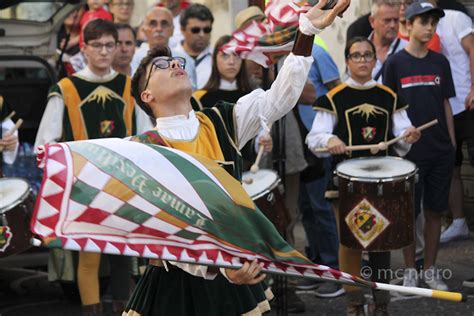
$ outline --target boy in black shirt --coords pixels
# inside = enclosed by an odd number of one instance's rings
[[[427,46],[435,31],[439,19],[444,16],[444,12],[425,0],[415,2],[406,9],[407,26],[410,36],[410,40],[406,48],[388,59],[383,78],[384,84],[390,87],[410,105],[407,111],[409,118],[416,127],[437,118],[439,123],[424,132],[420,140],[414,145],[406,157],[416,163],[419,169],[419,180],[415,189],[415,204],[416,216],[421,212],[421,201],[423,200],[425,219],[425,262],[423,276],[425,281],[431,288],[439,290],[448,290],[447,286],[434,266],[438,249],[441,226],[441,213],[448,209],[448,198],[452,172],[454,164],[454,148],[455,144],[453,119],[449,99],[455,95],[455,91],[448,60],[442,55],[429,50]],[[418,280],[417,272],[415,268],[415,244],[404,249],[405,263],[404,286],[417,286]]]

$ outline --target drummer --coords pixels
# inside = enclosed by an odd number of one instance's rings
[[[372,71],[376,63],[376,53],[374,44],[365,37],[355,37],[348,42],[345,51],[346,64],[350,76],[346,82],[334,88],[324,96],[317,99],[314,105],[316,114],[311,130],[306,139],[308,146],[313,152],[319,148],[327,147],[329,154],[333,155],[333,163],[349,158],[364,157],[375,155],[380,156],[389,154],[403,156],[409,151],[411,144],[417,141],[420,136],[420,132],[412,126],[406,112],[407,105],[403,103],[391,89],[375,82],[372,77]],[[347,248],[339,244],[339,264],[341,271],[360,276],[362,251]],[[376,273],[380,269],[390,269],[390,252],[371,252],[369,255],[373,281],[384,282],[388,283],[388,273]],[[344,286],[346,293],[347,315],[364,315],[364,297],[361,289],[353,286]],[[348,152],[346,145],[376,145],[401,135],[406,135],[394,148],[388,148],[373,154],[368,150]],[[375,315],[388,315],[387,308],[389,301],[389,292],[374,291]],[[317,153],[319,157],[329,155]],[[337,203],[333,204],[337,212]]]

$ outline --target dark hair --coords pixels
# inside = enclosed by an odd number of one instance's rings
[[[118,41],[118,33],[116,28],[114,24],[110,21],[105,20],[101,19],[95,19],[87,23],[83,30],[84,43],[88,43],[89,41],[98,39],[105,35],[109,35],[113,36],[116,42]]]
[[[407,20],[412,24],[413,24],[416,18],[420,18],[422,20],[428,20],[431,18],[437,23],[438,23],[441,17],[440,14],[435,11],[429,11],[422,14],[413,16],[409,19]]]
[[[220,49],[231,40],[232,37],[229,35],[224,35],[219,38],[215,44],[214,50],[212,56],[212,69],[210,77],[203,89],[207,91],[214,91],[218,90],[220,86],[221,76],[218,70],[217,63],[217,56]],[[243,61],[242,61],[240,69],[236,77],[238,90],[245,92],[250,92],[251,90],[247,76],[246,69]]]
[[[352,38],[347,42],[344,53],[345,53],[345,59],[348,60],[350,52],[350,50],[355,43],[364,42],[368,43],[371,47],[374,54],[376,54],[376,50],[375,46],[372,41],[371,41],[367,38],[362,36],[358,36],[353,38]]]
[[[133,35],[135,41],[136,39],[136,32],[134,28],[128,24],[126,23],[114,23],[116,28],[117,32],[121,30],[127,29],[131,31]]]
[[[180,14],[180,24],[183,29],[185,28],[190,18],[195,18],[202,21],[210,21],[212,26],[213,21],[214,23],[214,18],[209,8],[201,4],[192,4]]]
[[[132,88],[132,96],[135,98],[136,102],[145,113],[150,116],[154,117],[153,113],[149,105],[141,100],[141,94],[144,88],[148,74],[147,70],[148,66],[154,58],[161,56],[167,56],[171,57],[171,53],[170,49],[166,46],[158,46],[153,48],[148,52],[147,56],[142,59],[132,79],[131,90]]]

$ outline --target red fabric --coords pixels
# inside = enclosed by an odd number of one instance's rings
[[[439,36],[436,32],[428,45],[428,48],[433,51],[439,53],[441,52],[441,45]],[[409,37],[407,36],[405,36],[400,33],[398,33],[398,38],[403,39],[407,41],[409,41]]]
[[[83,15],[80,21],[80,39],[79,43],[81,48],[84,46],[83,31],[84,28],[87,23],[93,20],[97,19],[101,19],[111,21],[113,21],[113,17],[112,14],[103,8],[98,9],[100,10],[94,11],[86,11]]]

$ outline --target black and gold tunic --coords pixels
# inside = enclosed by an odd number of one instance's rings
[[[380,142],[385,142],[393,138],[392,129],[392,115],[397,112],[406,109],[406,104],[402,102],[392,90],[385,86],[378,84],[368,87],[354,87],[344,83],[333,89],[324,96],[321,97],[315,102],[314,109],[318,111],[326,111],[336,116],[336,123],[333,133],[347,145],[364,145],[377,144]],[[356,151],[349,153],[350,157],[371,156],[370,151]],[[386,155],[388,152],[379,152],[378,155]]]

